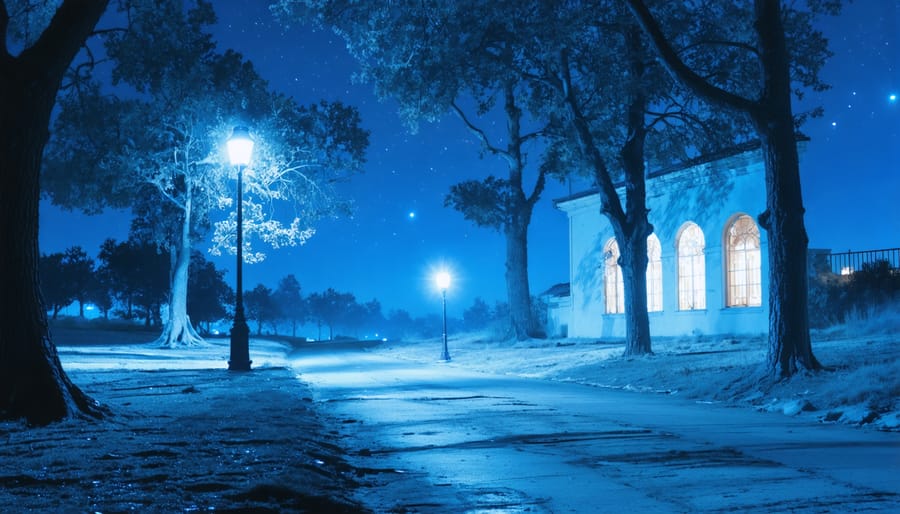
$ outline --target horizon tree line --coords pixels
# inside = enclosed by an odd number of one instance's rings
[[[122,242],[108,239],[102,243],[96,261],[79,245],[41,256],[42,290],[51,320],[57,320],[61,311],[72,304],[78,304],[78,317],[85,318],[86,305],[94,305],[104,321],[114,318],[132,321],[146,328],[159,328],[163,322],[163,313],[170,305],[167,277],[170,259],[165,250],[148,243],[139,243],[133,239]],[[378,299],[360,303],[354,294],[330,288],[305,295],[295,274],[288,274],[279,280],[274,289],[260,283],[243,293],[246,313],[256,336],[271,335],[319,339],[388,337],[398,339],[413,337],[436,337],[440,335],[441,320],[434,314],[415,317],[403,308],[392,309],[386,315]],[[227,325],[233,314],[234,290],[225,280],[225,272],[218,269],[199,252],[194,251],[191,257],[187,306],[189,318],[206,335],[213,335],[213,324]],[[491,307],[482,298],[476,298],[460,319],[449,318],[452,331],[489,331],[502,335],[509,308],[503,301]]]

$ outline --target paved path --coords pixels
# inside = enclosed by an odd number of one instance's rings
[[[613,391],[578,385],[474,373],[449,364],[394,361],[351,345],[327,346],[296,352],[291,361],[310,386],[321,409],[340,427],[341,445],[348,450],[365,486],[360,497],[377,512],[551,512],[555,513],[582,512],[900,512],[900,435],[843,426],[814,424],[782,415],[690,402],[667,396]]]

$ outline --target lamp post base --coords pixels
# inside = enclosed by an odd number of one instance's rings
[[[231,371],[250,371],[252,362],[249,358],[249,328],[246,322],[236,321],[231,330],[230,343],[230,359],[228,362],[228,369]]]
[[[451,359],[448,349],[446,334],[443,337],[443,347],[441,357],[442,360],[448,363]]]

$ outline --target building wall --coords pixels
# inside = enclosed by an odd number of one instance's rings
[[[766,232],[759,227],[762,293],[761,306],[745,307],[726,307],[726,268],[724,247],[727,228],[735,217],[744,213],[754,220],[765,208],[765,189],[764,170],[759,151],[751,151],[692,167],[666,172],[649,178],[647,183],[649,218],[662,247],[663,311],[650,313],[651,334],[668,336],[711,334],[760,334],[768,331],[768,268]],[[600,200],[596,194],[584,194],[557,201],[557,207],[568,214],[569,220],[569,274],[571,293],[568,333],[569,337],[624,337],[624,314],[605,314],[603,249],[613,234],[610,224],[600,213]],[[678,297],[676,239],[681,228],[688,221],[696,223],[702,230],[705,241],[705,266],[706,308],[702,310],[679,310]]]
[[[571,304],[571,296],[562,296],[558,297],[551,297],[547,299],[548,319],[546,328],[548,337],[567,337],[569,332],[569,327],[572,313]]]

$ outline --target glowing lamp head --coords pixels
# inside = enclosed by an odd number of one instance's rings
[[[450,274],[446,271],[439,271],[435,276],[435,280],[437,285],[439,289],[444,290],[448,289],[450,284],[451,280]]]
[[[236,126],[232,134],[227,143],[229,157],[232,165],[239,166],[245,166],[249,164],[251,155],[253,149],[254,143],[250,137],[249,130],[243,126]]]

